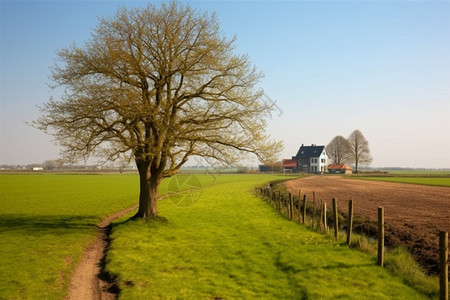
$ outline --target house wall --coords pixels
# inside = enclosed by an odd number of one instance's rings
[[[324,150],[319,157],[314,157],[310,158],[309,165],[309,172],[319,173],[320,172],[327,172],[328,161],[328,157],[325,151],[326,150]]]
[[[313,157],[311,158],[310,159],[310,167],[309,171],[312,172],[318,172],[319,168],[319,158],[317,157]]]
[[[288,167],[284,167],[283,170],[284,173],[294,173],[296,172],[296,168]]]
[[[352,174],[352,170],[346,169],[330,169],[329,172],[331,174],[342,174],[347,175]]]
[[[310,168],[310,161],[304,158],[297,160],[297,168],[298,172],[309,172]]]
[[[293,159],[297,159],[297,172],[309,172],[316,173],[327,172],[328,170],[327,168],[329,164],[329,160],[325,149],[325,147],[322,152],[319,156],[315,157],[304,157],[302,152],[303,157],[299,158],[297,157],[299,156],[292,157]]]

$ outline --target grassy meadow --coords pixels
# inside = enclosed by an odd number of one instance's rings
[[[81,257],[83,248],[92,242],[97,234],[95,226],[105,216],[137,203],[138,195],[138,177],[134,175],[0,175],[0,299],[64,299],[71,273]]]
[[[209,298],[320,299],[344,298],[363,299],[424,299],[426,296],[406,285],[402,279],[375,265],[375,257],[346,247],[328,236],[313,232],[280,216],[270,205],[253,194],[254,187],[270,181],[289,177],[270,175],[221,175],[217,174],[195,175],[185,174],[163,181],[159,193],[169,195],[159,202],[160,215],[167,218],[167,222],[128,221],[129,215],[114,223],[111,248],[107,257],[107,269],[117,276],[121,299],[205,299]],[[96,238],[96,226],[103,217],[138,203],[138,175],[41,175],[0,175],[0,299],[64,299],[71,274],[85,247]]]
[[[406,285],[402,279],[375,265],[375,257],[359,251],[349,249],[342,243],[334,241],[330,236],[319,234],[282,217],[266,202],[253,195],[254,187],[268,181],[283,178],[279,176],[263,175],[222,175],[215,178],[214,183],[191,195],[198,198],[189,206],[180,206],[168,197],[159,203],[160,214],[167,218],[168,222],[157,222],[129,221],[125,218],[114,225],[110,250],[107,257],[107,269],[117,276],[121,299],[313,299],[426,299],[426,296]]]
[[[439,186],[445,186],[450,187],[450,177],[419,177],[421,176],[415,177],[404,177],[398,176],[400,177],[351,177],[353,178],[360,179],[373,180],[389,182],[405,183],[412,184],[430,185]]]
[[[421,176],[419,175],[426,176],[450,176],[450,171],[448,170],[427,169],[413,169],[411,170],[386,170],[390,173],[389,174],[396,175],[417,176]]]

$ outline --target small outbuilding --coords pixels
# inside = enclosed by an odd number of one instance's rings
[[[331,174],[342,174],[347,175],[352,174],[352,168],[349,166],[345,164],[332,164],[328,166],[328,172]]]
[[[297,164],[295,159],[283,159],[282,161],[282,165],[283,171],[284,173],[289,172],[293,173],[296,172],[297,168]]]

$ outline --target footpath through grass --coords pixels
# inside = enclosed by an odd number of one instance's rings
[[[65,297],[71,273],[81,257],[83,248],[92,242],[97,234],[95,225],[100,222],[101,218],[137,203],[139,182],[137,175],[0,175],[0,299],[61,299]]]
[[[264,175],[222,175],[214,178],[214,184],[202,188],[201,193],[195,188],[194,198],[201,194],[190,206],[177,206],[169,197],[159,202],[160,215],[168,218],[168,222],[124,221],[115,223],[112,236],[113,240],[107,259],[107,269],[117,276],[121,299],[243,299],[421,299],[427,298],[403,283],[401,279],[392,275],[386,270],[375,265],[375,258],[359,251],[349,249],[328,236],[313,232],[280,216],[269,204],[253,195],[254,186],[283,177]],[[200,177],[199,182],[207,180]]]

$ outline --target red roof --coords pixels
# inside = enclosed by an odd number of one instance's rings
[[[351,170],[353,169],[349,166],[344,164],[332,164],[328,166],[328,169],[340,169]]]
[[[282,167],[287,168],[295,168],[297,167],[296,160],[294,159],[283,159],[282,162]]]

